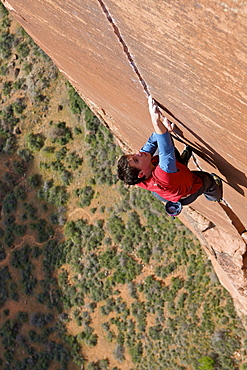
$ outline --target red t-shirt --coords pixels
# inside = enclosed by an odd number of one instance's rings
[[[176,161],[176,165],[179,171],[175,173],[170,173],[166,172],[159,167],[159,165],[155,168],[150,177],[137,185],[141,187],[150,191],[158,193],[161,197],[169,201],[176,202],[185,197],[193,194],[201,188],[202,184],[202,180],[192,172],[184,165]]]

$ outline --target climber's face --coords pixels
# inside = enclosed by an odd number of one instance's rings
[[[149,177],[152,171],[153,167],[151,160],[151,154],[146,152],[140,152],[140,151],[136,153],[128,156],[128,162],[130,166],[138,169],[141,170],[138,176],[140,178],[144,176],[147,178],[148,177]]]

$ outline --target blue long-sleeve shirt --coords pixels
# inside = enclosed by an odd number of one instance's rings
[[[176,166],[176,162],[174,146],[170,135],[168,131],[166,133],[162,134],[158,134],[154,132],[149,138],[140,151],[143,152],[147,152],[149,153],[153,156],[158,148],[159,154],[158,152],[159,158],[159,165],[162,170],[168,173],[174,173],[178,171],[177,167]]]
[[[175,149],[169,133],[169,131],[161,135],[153,133],[140,151],[147,152],[153,156],[158,148],[159,152],[159,165],[156,166],[148,178],[137,184],[141,187],[152,192],[156,193],[168,201],[176,202],[185,197],[191,194],[193,194],[201,188],[202,184],[201,179],[192,172],[184,165],[176,161],[175,156]]]

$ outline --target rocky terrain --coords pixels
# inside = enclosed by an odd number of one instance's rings
[[[159,104],[163,111],[180,128],[182,141],[193,146],[195,154],[191,168],[217,173],[222,178],[224,185],[224,200],[222,204],[209,203],[202,197],[183,211],[181,219],[199,238],[213,264],[221,282],[230,292],[240,313],[246,314],[247,301],[246,268],[246,228],[247,220],[246,183],[246,112],[246,82],[245,73],[247,65],[246,26],[247,2],[238,0],[225,2],[200,0],[195,2],[177,0],[165,2],[152,1],[86,0],[82,3],[78,0],[61,3],[57,0],[46,2],[39,0],[2,0],[6,7],[42,49],[46,52],[91,108],[108,125],[125,150],[137,150],[144,142],[152,130],[147,107],[147,95],[151,94]],[[177,147],[182,149],[182,143],[178,140]]]

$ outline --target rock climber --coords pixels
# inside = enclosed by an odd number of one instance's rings
[[[220,178],[214,174],[201,171],[190,171],[187,164],[192,152],[191,148],[187,145],[181,157],[174,146],[170,133],[174,129],[174,124],[161,114],[160,109],[150,95],[148,99],[149,110],[154,131],[144,146],[136,154],[123,155],[118,161],[118,178],[128,185],[137,185],[152,192],[157,198],[166,203],[166,210],[168,214],[175,216],[180,213],[183,205],[187,205],[195,201],[202,193],[210,201],[220,202],[222,195],[222,183]],[[158,157],[154,155],[158,148]]]

